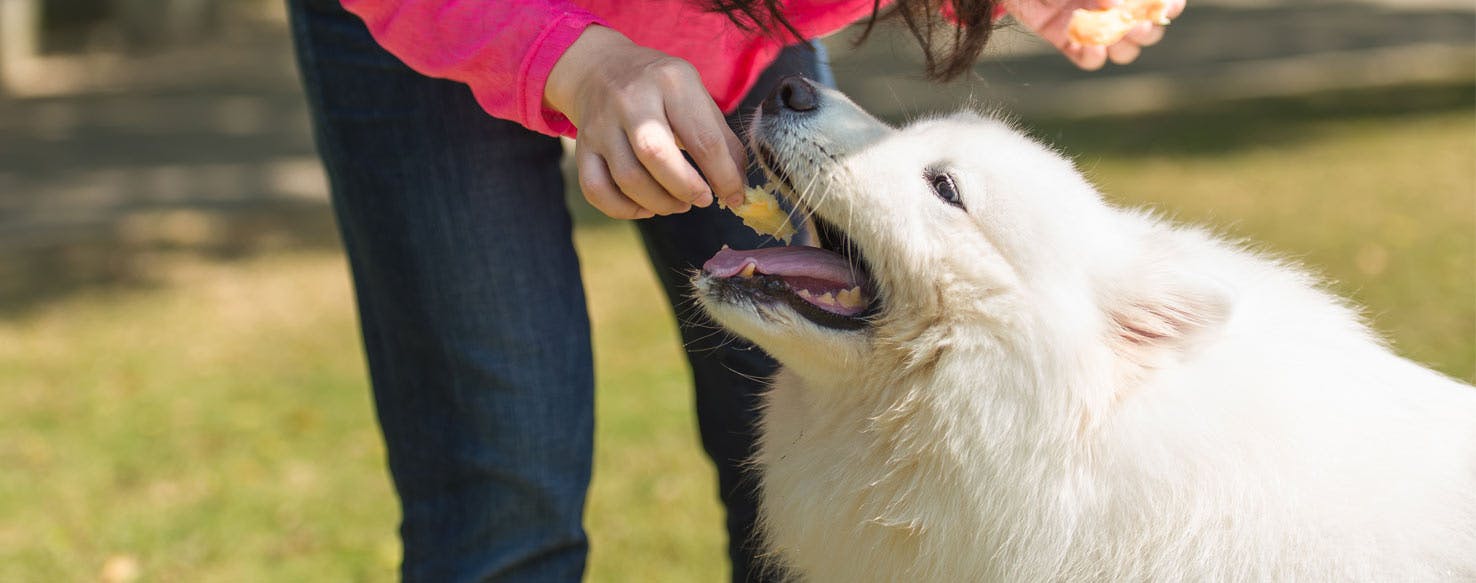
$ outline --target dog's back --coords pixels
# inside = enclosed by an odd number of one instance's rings
[[[1101,424],[1084,436],[1101,455],[1081,462],[1078,472],[1097,477],[1093,489],[1096,553],[1109,552],[1102,564],[1120,566],[1110,579],[1322,580],[1327,581],[1476,581],[1476,390],[1398,356],[1364,326],[1356,313],[1293,266],[1259,256],[1194,230],[1171,229],[1145,216],[1130,220],[1152,221],[1174,251],[1166,268],[1208,278],[1228,287],[1234,303],[1225,320],[1198,339],[1185,358],[1164,363],[1127,394]],[[1077,572],[1091,572],[1093,557],[1086,555]]]

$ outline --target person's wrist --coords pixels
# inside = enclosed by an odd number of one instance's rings
[[[631,43],[625,36],[608,27],[592,24],[586,28],[558,59],[546,78],[543,96],[544,104],[575,121],[574,109],[580,86],[591,77],[600,58]]]

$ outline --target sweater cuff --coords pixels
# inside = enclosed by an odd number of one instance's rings
[[[556,62],[590,24],[606,25],[603,21],[591,13],[580,11],[571,11],[562,14],[547,26],[534,41],[520,66],[517,93],[521,100],[521,116],[529,129],[552,136],[573,136],[576,130],[571,122],[562,113],[544,106],[543,98],[547,79]]]

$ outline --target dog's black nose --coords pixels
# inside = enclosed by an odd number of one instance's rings
[[[798,76],[790,76],[782,79],[764,102],[762,106],[764,113],[774,114],[782,111],[805,112],[817,109],[819,105],[819,95],[814,85],[808,80]]]

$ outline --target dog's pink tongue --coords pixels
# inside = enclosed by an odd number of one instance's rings
[[[851,288],[861,284],[860,274],[840,255],[818,247],[794,246],[767,248],[752,250],[735,250],[725,246],[703,265],[703,271],[710,275],[725,278],[740,274],[751,265],[760,273],[779,276],[798,277],[807,277],[834,283],[841,288]]]

